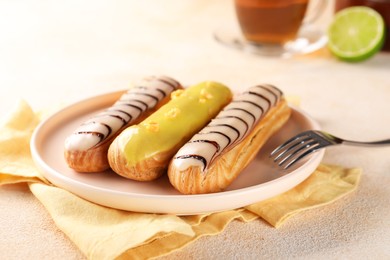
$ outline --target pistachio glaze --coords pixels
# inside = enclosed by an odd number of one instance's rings
[[[159,103],[163,99],[179,88],[180,84],[174,79],[164,76],[152,76],[146,78],[122,95],[112,106],[102,112],[97,114],[86,121],[75,130],[65,141],[65,149],[72,151],[84,151],[98,147],[124,127],[129,125],[149,110],[155,108]]]
[[[228,151],[245,138],[264,115],[274,106],[278,103],[283,93],[277,88],[271,85],[264,84],[252,87],[238,96],[229,104],[205,127],[181,148],[174,157],[173,163],[179,171],[184,171],[190,167],[199,167],[205,172],[210,165],[214,160]]]
[[[151,158],[157,158],[161,164],[163,160],[170,160],[180,146],[186,143],[192,136],[198,132],[228,104],[231,100],[232,94],[229,88],[219,83],[210,81],[206,81],[182,90],[174,92],[170,101],[150,116],[140,123],[127,128],[116,138],[112,146],[118,146],[119,150],[123,151],[128,167],[133,166]],[[160,158],[161,154],[164,154],[164,159]]]

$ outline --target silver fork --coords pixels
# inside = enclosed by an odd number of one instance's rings
[[[341,144],[359,146],[366,146],[370,147],[375,146],[383,146],[390,145],[390,139],[381,140],[372,142],[366,142],[346,140],[335,136],[323,131],[314,130],[310,130],[301,133],[291,138],[271,152],[270,155],[274,162],[278,164],[281,168],[287,169],[302,159],[311,154],[319,150],[328,146]]]

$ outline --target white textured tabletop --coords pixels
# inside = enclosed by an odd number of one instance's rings
[[[334,134],[352,139],[367,140],[390,138],[390,53],[381,53],[366,62],[351,64],[338,61],[324,49],[314,54],[290,59],[265,58],[227,48],[217,43],[212,36],[214,29],[234,18],[232,3],[226,0],[148,1],[7,1],[0,1],[0,116],[4,115],[22,97],[36,109],[51,108],[69,103],[97,94],[125,88],[133,81],[147,75],[160,74],[170,75],[187,85],[205,80],[221,81],[236,91],[257,83],[271,83],[281,88],[288,95],[299,96],[302,108],[321,124],[322,128]],[[323,162],[363,168],[363,176],[357,191],[346,198],[325,207],[308,211],[293,218],[277,230],[260,220],[245,224],[238,221],[231,223],[224,232],[216,236],[202,238],[185,248],[166,257],[168,259],[268,259],[299,258],[306,259],[353,258],[390,259],[390,159],[390,148],[372,149],[352,147],[335,147],[327,150]],[[0,186],[0,250],[2,259],[84,259],[83,255],[54,224],[46,210],[31,193],[25,184]],[[318,25],[325,28],[331,16],[331,4],[327,13]]]

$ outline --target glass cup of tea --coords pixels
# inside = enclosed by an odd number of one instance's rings
[[[259,54],[271,56],[281,56],[287,57],[296,54],[302,54],[311,52],[320,48],[326,44],[326,38],[323,32],[322,32],[310,25],[322,14],[326,7],[327,1],[323,0],[311,1],[316,2],[310,13],[307,12],[310,0],[234,0],[234,4],[239,28],[239,32],[217,31],[214,37],[219,41],[227,45]]]

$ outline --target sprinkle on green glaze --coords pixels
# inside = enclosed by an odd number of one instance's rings
[[[216,116],[221,109],[231,101],[232,94],[229,88],[219,83],[208,81],[173,93],[172,98],[169,102],[138,125],[131,126],[121,133],[126,137],[127,142],[124,147],[125,156],[129,166],[134,165],[144,159],[150,158],[159,153],[169,151],[176,146],[181,146],[191,138],[196,133],[202,129],[212,118]],[[173,156],[176,151],[173,151]]]

